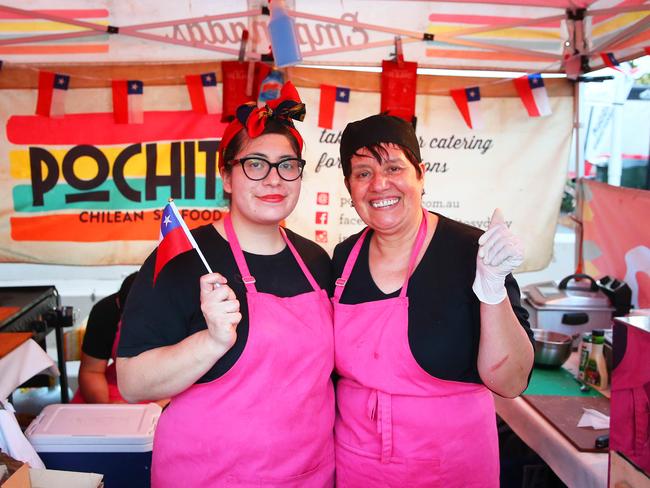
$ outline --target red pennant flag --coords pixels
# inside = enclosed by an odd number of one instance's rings
[[[344,118],[345,107],[349,106],[350,94],[350,89],[345,87],[338,87],[330,85],[321,85],[320,90],[319,115],[318,126],[327,129],[332,129],[334,120],[335,110],[340,120]]]
[[[605,66],[610,67],[619,71],[621,71],[619,62],[615,57],[613,53],[609,52],[603,52],[599,54],[601,58],[602,59]]]
[[[550,104],[543,80],[540,73],[535,73],[530,75],[525,75],[519,78],[514,79],[513,81],[520,98],[530,117],[536,117],[550,115],[551,111]]]
[[[36,114],[48,117],[60,117],[64,115],[65,111],[65,99],[69,84],[70,77],[67,75],[58,74],[45,71],[39,71],[38,96],[36,110]]]
[[[210,114],[218,113],[219,108],[218,104],[217,85],[217,80],[216,73],[212,72],[199,75],[186,75],[186,82],[192,106],[192,110],[197,113]]]
[[[479,129],[483,128],[482,114],[480,110],[480,87],[471,87],[467,88],[450,90],[450,93],[468,128],[475,129]]]
[[[113,106],[115,122],[119,124],[143,124],[143,82],[139,80],[113,80],[112,84],[113,102]]]

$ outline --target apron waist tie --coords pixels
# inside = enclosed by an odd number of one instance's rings
[[[381,437],[381,462],[385,464],[389,463],[392,456],[392,399],[390,394],[382,391],[373,389],[370,394],[367,406],[367,413],[369,418],[376,421],[377,432]]]

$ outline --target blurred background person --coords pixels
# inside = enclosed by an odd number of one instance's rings
[[[120,335],[120,324],[122,312],[127,297],[137,273],[132,273],[125,278],[120,287],[119,291],[107,296],[96,303],[92,308],[88,318],[82,346],[81,361],[79,371],[79,388],[73,398],[72,403],[125,403],[117,386],[115,359]]]

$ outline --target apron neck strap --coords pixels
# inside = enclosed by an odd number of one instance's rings
[[[337,303],[340,299],[345,286],[359,255],[361,248],[370,229],[367,227],[363,232],[352,249],[345,264],[341,277],[337,279],[335,283],[334,298]],[[408,270],[404,283],[400,292],[400,297],[405,297],[407,292],[408,282],[414,268],[417,257],[423,245],[426,238],[428,225],[427,218],[427,214],[426,210],[422,209],[422,219],[411,254],[409,261]]]
[[[334,299],[338,302],[342,294],[346,283],[351,273],[366,237],[370,229],[367,226],[352,249],[347,259],[341,276],[335,281]]]
[[[407,292],[408,284],[411,275],[415,267],[416,260],[419,253],[422,248],[426,238],[428,228],[427,215],[426,210],[422,209],[422,218],[409,261],[408,270],[405,280],[400,293],[400,297],[405,297]]]
[[[288,247],[292,253],[302,271],[312,287],[314,291],[319,291],[321,288],[314,278],[293,244],[289,239],[284,228],[280,227],[279,230],[285,241]]]
[[[230,213],[224,217],[224,227],[229,244],[232,251],[238,268],[248,292],[256,292],[255,282],[255,278],[251,275],[241,248],[232,224]],[[293,244],[288,238],[284,229],[279,227],[280,233],[314,291],[320,290],[320,287],[309,270]]]
[[[251,275],[246,262],[240,245],[234,230],[231,219],[230,214],[227,214],[224,218],[224,227],[227,239],[243,281],[248,292],[256,292],[255,282],[255,278]]]

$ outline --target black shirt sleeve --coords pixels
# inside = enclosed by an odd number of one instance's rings
[[[120,319],[120,314],[117,302],[117,294],[112,294],[97,302],[92,308],[88,318],[82,346],[82,351],[86,354],[95,358],[108,360],[111,356],[112,348],[115,338],[117,330],[117,325]]]
[[[133,357],[149,349],[176,344],[192,334],[207,328],[200,306],[199,278],[207,272],[196,252],[190,251],[175,257],[161,270],[154,286],[153,277],[156,251],[147,258],[139,272],[128,296],[122,320],[122,329],[118,353],[122,357]],[[246,290],[229,245],[210,224],[191,231],[212,270],[225,276],[239,301],[242,318],[237,328],[237,338],[234,345],[198,382],[208,382],[221,376],[233,366],[242,353],[247,340],[249,328],[246,295]],[[287,297],[311,291],[311,286],[288,247],[279,253],[271,256],[244,253],[249,270],[256,280],[257,291]],[[329,255],[319,246],[287,229],[287,235],[321,288],[327,290],[329,285],[331,272]]]

